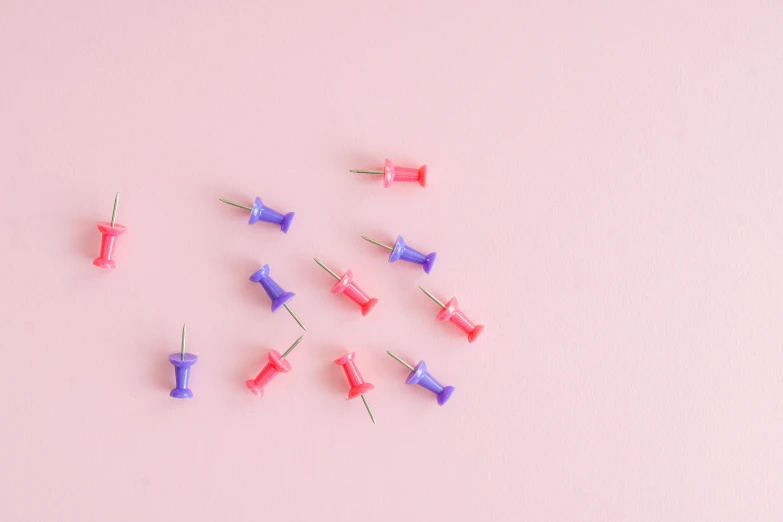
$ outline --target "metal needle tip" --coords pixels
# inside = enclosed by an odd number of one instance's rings
[[[383,175],[385,171],[381,170],[369,170],[353,169],[349,172],[355,173],[366,174],[379,175]]]
[[[303,334],[282,354],[281,359],[283,359],[292,352],[295,347],[301,342],[304,336],[304,334]]]
[[[361,397],[368,412],[373,423],[377,425],[376,420],[367,400],[364,395],[362,393]]]
[[[252,211],[252,207],[248,207],[243,205],[220,198],[219,199],[219,200],[225,203],[248,211]]]
[[[296,315],[288,305],[289,304],[284,304],[284,307],[295,320],[304,331],[308,331],[304,325],[297,315]]]
[[[440,306],[445,309],[446,307],[442,302],[429,292],[423,288],[424,287],[419,286],[420,289],[435,302]]]
[[[115,198],[112,215],[111,220],[111,227],[114,227],[115,224],[118,205],[120,194],[121,193],[117,192]]]
[[[183,323],[182,335],[181,346],[181,360],[185,361],[185,357],[186,331],[186,323]]]
[[[394,248],[384,244],[365,236],[360,236],[365,240],[390,251],[394,250],[392,249]]]
[[[408,363],[403,360],[395,354],[390,351],[387,350],[387,354],[388,354],[393,358],[408,368],[409,370],[413,371],[416,369]]]
[[[335,278],[335,279],[340,280],[340,278],[336,273],[331,270],[319,260],[317,258],[313,258],[316,263],[324,269]]]

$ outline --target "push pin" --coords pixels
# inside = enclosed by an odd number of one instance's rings
[[[333,276],[338,281],[331,291],[334,294],[343,294],[360,306],[362,315],[365,316],[373,309],[378,302],[378,298],[371,298],[362,290],[357,286],[353,279],[353,275],[351,270],[347,270],[341,277],[331,270],[318,259],[314,258],[315,262]]]
[[[264,393],[264,387],[279,373],[288,373],[292,369],[290,363],[285,359],[301,341],[305,335],[301,335],[281,356],[276,350],[270,350],[268,354],[268,362],[255,379],[247,380],[245,384],[256,396],[263,397]]]
[[[342,366],[351,388],[347,397],[347,401],[359,396],[361,397],[373,423],[375,424],[376,420],[372,411],[364,394],[374,389],[374,385],[364,381],[356,366],[354,361],[356,352],[352,352],[334,361],[337,364]]]
[[[186,327],[183,323],[181,347],[181,353],[174,353],[169,356],[169,360],[175,367],[175,371],[176,387],[170,392],[170,396],[176,398],[192,398],[194,393],[188,388],[188,384],[190,369],[198,360],[198,355],[187,353],[185,351]]]
[[[118,236],[125,232],[126,227],[120,224],[115,224],[119,198],[119,192],[117,192],[112,213],[111,222],[99,222],[97,226],[102,235],[100,254],[93,262],[94,265],[102,268],[111,269],[115,268],[116,264],[112,259],[114,249]]]
[[[451,397],[455,390],[454,386],[443,386],[435,379],[431,375],[427,370],[425,361],[421,361],[414,367],[390,351],[386,351],[390,356],[408,368],[411,372],[405,382],[410,385],[417,384],[437,395],[437,401],[440,406],[444,405]]]
[[[263,221],[279,225],[282,232],[287,233],[294,217],[295,213],[291,212],[286,214],[282,214],[264,205],[259,197],[255,197],[253,208],[223,199],[219,200],[233,206],[244,209],[250,212],[250,217],[248,223],[251,225],[259,221]]]
[[[383,170],[362,170],[358,169],[350,170],[350,172],[355,173],[375,175],[383,175],[384,187],[387,188],[394,182],[418,182],[421,187],[426,187],[427,175],[427,168],[425,164],[419,168],[399,167],[394,165],[389,159],[385,159]]]
[[[292,310],[287,303],[296,295],[291,292],[284,292],[282,288],[269,276],[270,270],[270,266],[267,264],[250,276],[251,281],[260,283],[271,300],[272,303],[271,308],[272,312],[276,312],[282,305],[295,320],[303,330],[307,330],[299,318]]]
[[[427,255],[421,253],[406,244],[401,234],[397,239],[393,247],[384,244],[365,236],[360,236],[365,240],[371,243],[391,251],[389,258],[389,262],[393,262],[402,259],[405,261],[422,265],[425,273],[429,274],[433,267],[437,254],[433,252]]]
[[[459,308],[456,298],[452,298],[445,305],[438,299],[422,287],[418,287],[443,309],[436,316],[437,321],[450,321],[465,332],[470,343],[474,342],[478,336],[484,331],[484,325],[474,325],[464,314]]]

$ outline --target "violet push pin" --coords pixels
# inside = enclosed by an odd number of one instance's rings
[[[264,387],[279,373],[287,373],[291,371],[291,364],[285,359],[302,340],[305,335],[301,335],[281,356],[276,350],[270,350],[268,354],[268,362],[255,379],[247,380],[245,384],[256,396],[263,397],[264,393]]]
[[[437,401],[440,406],[444,405],[451,397],[455,390],[454,386],[443,386],[435,379],[431,375],[427,370],[425,361],[421,361],[414,367],[390,351],[386,351],[390,356],[408,368],[411,372],[405,382],[410,385],[417,384],[437,395]]]
[[[250,212],[250,217],[248,223],[251,225],[259,221],[263,221],[279,225],[282,232],[286,234],[290,227],[295,214],[293,211],[286,214],[282,214],[264,205],[259,197],[255,197],[253,208],[223,199],[219,200],[233,206],[244,209]]]
[[[384,187],[387,188],[394,182],[418,182],[421,187],[426,187],[427,175],[427,168],[425,164],[419,168],[399,167],[394,165],[389,159],[385,159],[383,170],[368,170],[354,169],[349,171],[355,173],[375,175],[383,175]]]
[[[365,236],[360,236],[365,240],[371,243],[391,251],[389,258],[389,262],[393,262],[401,259],[405,261],[422,265],[425,273],[430,274],[437,256],[436,252],[425,255],[409,246],[405,243],[403,238],[400,234],[397,239],[394,246],[392,247]]]
[[[371,298],[362,290],[356,284],[353,279],[353,275],[351,270],[347,270],[341,277],[331,270],[318,259],[314,258],[315,262],[333,276],[338,281],[331,291],[334,294],[343,294],[360,306],[362,315],[365,316],[373,309],[378,302],[378,298]]]
[[[171,397],[183,399],[193,397],[193,393],[188,387],[190,368],[199,360],[197,355],[185,352],[186,327],[183,323],[181,347],[181,352],[169,355],[169,360],[175,367],[175,371],[176,387],[170,393]]]
[[[421,290],[442,308],[436,317],[437,321],[449,321],[465,332],[470,343],[474,342],[478,336],[484,331],[484,325],[474,325],[464,314],[459,308],[456,298],[452,298],[445,305],[438,299],[422,287],[418,286]]]
[[[97,226],[102,235],[100,254],[93,262],[94,265],[102,268],[111,269],[115,268],[116,264],[112,259],[113,253],[118,236],[126,231],[126,227],[120,224],[115,224],[119,198],[119,192],[116,193],[111,222],[99,222]]]
[[[308,331],[299,318],[287,304],[296,295],[291,292],[285,292],[269,275],[271,267],[267,264],[250,276],[251,281],[260,283],[269,297],[272,303],[271,308],[272,312],[276,312],[282,305],[286,309],[303,330]]]
[[[342,366],[351,388],[346,399],[351,401],[360,395],[373,423],[376,424],[376,420],[372,411],[364,394],[374,389],[374,385],[364,381],[356,366],[354,361],[356,352],[352,352],[334,361],[337,364]]]

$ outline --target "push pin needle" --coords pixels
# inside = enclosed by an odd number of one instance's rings
[[[287,303],[283,305],[284,307],[295,320],[300,327],[304,330],[307,331],[306,327],[305,326],[295,312],[291,309]]]
[[[364,174],[379,175],[383,175],[385,171],[381,170],[369,170],[353,169],[348,172]]]
[[[444,309],[447,307],[441,301],[425,289],[423,287],[419,286],[420,289],[435,302],[442,308]]]
[[[392,352],[387,350],[387,354],[389,355],[396,360],[406,367],[411,371],[415,371],[415,368]]]
[[[342,279],[337,274],[330,269],[319,260],[316,258],[314,258],[314,261],[331,275],[336,279],[338,280]]]
[[[117,211],[120,194],[121,193],[117,192],[115,198],[112,215],[111,220],[111,227],[113,228],[115,224],[116,220]]]
[[[186,350],[185,351],[186,339],[186,325],[187,324],[183,323],[182,335],[181,344],[181,360],[183,361],[185,360],[185,356]]]
[[[365,236],[361,236],[364,240],[391,251],[393,250],[393,247],[387,245]]]
[[[377,424],[376,420],[367,400],[364,394],[363,395],[362,393],[361,398],[368,412],[371,419],[374,424]]]
[[[301,342],[304,336],[304,334],[303,334],[282,354],[280,358],[283,359],[292,352],[297,345]]]
[[[245,206],[243,205],[220,198],[219,199],[219,200],[227,204],[243,209],[248,211],[252,211],[252,207]]]

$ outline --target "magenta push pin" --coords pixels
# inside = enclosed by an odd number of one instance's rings
[[[347,397],[348,401],[360,396],[368,412],[373,423],[376,424],[376,420],[372,411],[364,394],[376,388],[371,383],[365,382],[354,362],[356,352],[352,352],[334,361],[336,364],[341,365],[351,388]]]
[[[476,339],[484,330],[484,325],[474,325],[459,308],[456,298],[452,298],[445,304],[422,287],[418,286],[421,290],[442,308],[436,317],[437,321],[449,321],[466,333],[469,342],[473,343]]]
[[[181,347],[181,354],[174,353],[169,356],[169,360],[175,367],[175,374],[176,384],[175,388],[170,391],[170,397],[185,399],[184,398],[193,398],[193,393],[188,387],[190,368],[196,363],[198,359],[197,355],[185,352],[186,327],[183,323]]]
[[[118,236],[126,231],[126,227],[119,224],[115,224],[119,198],[119,192],[116,193],[111,222],[99,222],[97,226],[102,235],[100,254],[93,262],[94,265],[102,268],[111,269],[115,268],[116,264],[112,259],[113,253]]]
[[[339,276],[316,258],[314,258],[315,262],[333,276],[338,281],[331,291],[334,294],[341,294],[345,295],[361,307],[362,316],[365,316],[373,309],[378,302],[378,298],[371,298],[355,283],[351,270],[347,270],[342,277]]]
[[[394,165],[389,159],[385,159],[383,170],[368,170],[354,169],[349,171],[355,173],[375,175],[383,175],[384,187],[387,188],[394,182],[418,182],[421,187],[426,187],[427,175],[427,168],[425,164],[419,168],[399,167]]]
[[[412,385],[417,384],[437,395],[437,401],[440,406],[444,405],[451,397],[455,390],[454,386],[442,386],[427,370],[425,361],[421,361],[414,367],[390,351],[386,351],[390,356],[408,368],[411,372],[406,380],[406,384]]]
[[[389,258],[389,262],[393,262],[401,259],[405,261],[422,265],[425,273],[429,274],[433,268],[437,253],[433,252],[426,255],[414,249],[406,244],[401,234],[397,239],[393,247],[387,245],[365,236],[360,236],[365,240],[371,243],[391,251]]]
[[[285,292],[269,275],[271,267],[267,264],[250,276],[251,281],[260,283],[269,297],[272,303],[271,308],[272,312],[276,312],[282,305],[287,310],[303,330],[308,330],[287,303],[296,295],[291,292]]]
[[[272,209],[264,205],[259,197],[255,197],[253,208],[223,199],[219,199],[224,203],[250,211],[250,217],[248,223],[251,225],[259,221],[263,221],[279,225],[282,232],[286,234],[296,213],[292,212],[283,214]]]
[[[268,354],[268,362],[255,379],[247,380],[245,384],[256,396],[263,397],[264,393],[264,387],[279,373],[287,373],[291,371],[291,364],[285,359],[301,341],[305,335],[301,335],[281,356],[276,350],[270,350]]]

